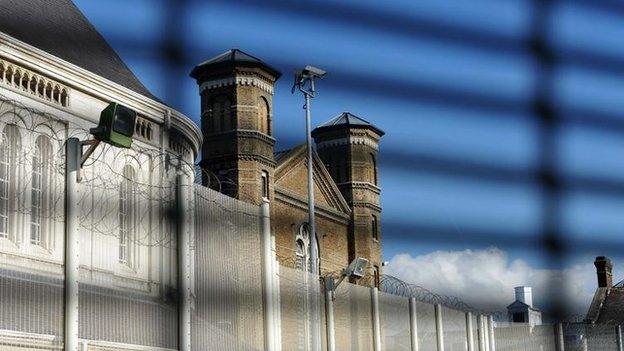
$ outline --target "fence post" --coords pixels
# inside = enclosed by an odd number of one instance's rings
[[[563,328],[562,323],[559,323],[555,324],[555,338],[556,350],[559,351],[565,351],[564,339],[563,332]]]
[[[264,320],[265,346],[265,350],[272,351],[277,351],[276,339],[277,331],[276,333],[275,305],[273,261],[271,232],[270,221],[270,208],[268,199],[263,199],[260,210],[261,214],[261,224],[262,260],[263,270],[262,268],[263,288]]]
[[[79,210],[78,206],[79,198],[79,192],[78,175],[80,164],[81,154],[80,141],[76,138],[69,138],[66,142],[65,199],[65,279],[64,290],[65,308],[64,343],[66,351],[78,351],[79,303],[79,286],[78,282],[79,276]]]
[[[327,351],[335,351],[335,338],[334,319],[333,300],[334,278],[330,276],[326,276],[324,281],[325,299],[326,321],[327,348]]]
[[[418,335],[417,320],[416,299],[412,296],[409,300],[409,306],[410,328],[410,339],[411,351],[418,351]]]
[[[442,311],[442,307],[440,304],[436,304],[435,307],[435,315],[436,333],[437,351],[444,351],[444,338],[443,334]]]
[[[486,351],[486,334],[484,329],[485,327],[485,323],[483,317],[480,313],[477,317],[478,337],[479,338],[478,343],[478,350],[481,351]]]
[[[618,351],[624,351],[624,346],[622,336],[622,330],[621,325],[617,325],[616,328],[616,339]]]
[[[273,277],[272,281],[273,283],[275,314],[274,316],[276,324],[275,327],[275,344],[277,350],[282,350],[281,321],[281,307],[280,286],[280,282],[279,275],[280,271],[279,264],[276,254],[276,247],[275,236],[271,235],[271,248],[272,256],[271,254],[273,273]]]
[[[374,351],[381,351],[381,333],[380,329],[379,306],[379,298],[378,289],[374,286],[371,290],[372,312],[373,331]]]
[[[473,327],[473,323],[472,314],[471,312],[466,312],[466,321],[467,351],[474,351],[474,336],[472,331]]]
[[[179,243],[178,256],[179,289],[181,294],[179,314],[179,351],[191,351],[191,305],[190,301],[191,295],[191,286],[190,281],[191,277],[190,234],[191,225],[189,217],[190,205],[191,200],[189,195],[191,186],[188,176],[183,170],[177,177],[176,199],[177,209],[177,231]]]
[[[487,318],[488,324],[488,328],[487,330],[489,334],[489,351],[495,351],[496,349],[495,342],[494,323],[493,317],[494,316],[490,315]]]

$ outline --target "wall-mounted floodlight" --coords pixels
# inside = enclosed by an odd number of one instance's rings
[[[326,290],[331,291],[332,299],[334,298],[333,294],[337,288],[345,278],[349,277],[362,278],[365,274],[365,270],[369,263],[367,259],[359,257],[351,262],[348,267],[341,271],[340,277],[336,282],[332,276],[326,277],[325,282],[325,286]]]
[[[101,112],[98,126],[90,129],[90,133],[94,136],[95,139],[80,141],[80,166],[77,173],[77,178],[79,182],[81,178],[80,169],[89,157],[95,150],[101,141],[117,147],[126,148],[130,148],[132,144],[132,137],[134,134],[136,119],[136,112],[129,108],[114,102],[112,102]],[[86,145],[90,146],[84,153],[81,149]]]
[[[137,112],[129,108],[115,102],[111,102],[101,113],[99,123],[97,127],[90,130],[90,132],[98,140],[122,148],[130,148],[132,143],[132,137],[134,133]]]

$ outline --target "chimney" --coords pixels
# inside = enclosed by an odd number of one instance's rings
[[[604,256],[597,256],[594,263],[597,272],[598,286],[600,288],[611,288],[613,284],[612,271],[613,265],[610,259]]]
[[[516,300],[524,303],[531,307],[533,307],[532,300],[532,289],[531,287],[519,286],[520,287],[515,287],[515,296]]]

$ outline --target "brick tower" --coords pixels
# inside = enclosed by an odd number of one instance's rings
[[[201,98],[201,126],[204,139],[202,150],[201,168],[206,171],[203,182],[207,185],[224,193],[250,203],[259,204],[264,196],[273,198],[273,181],[275,162],[273,154],[275,141],[272,135],[272,100],[274,85],[281,74],[260,60],[237,49],[233,49],[197,65],[189,75],[197,81]]]
[[[371,273],[378,287],[381,263],[380,190],[378,183],[377,157],[380,138],[384,135],[383,131],[366,121],[348,112],[344,112],[315,129],[312,133],[316,143],[317,152],[352,210],[351,222],[349,226],[349,261],[359,256],[369,259],[372,268]]]

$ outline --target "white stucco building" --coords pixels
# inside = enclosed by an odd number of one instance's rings
[[[20,0],[0,2],[0,349],[59,345],[63,330],[64,190],[64,144],[68,137],[90,138],[88,130],[96,125],[102,109],[112,102],[118,102],[135,110],[139,114],[132,149],[121,149],[102,144],[85,164],[80,185],[80,268],[81,338],[95,340],[92,347],[123,349],[125,344],[142,344],[167,349],[175,348],[175,324],[176,240],[172,218],[176,173],[191,170],[201,144],[201,132],[189,118],[159,101],[144,87],[70,0]],[[172,334],[143,331],[141,323],[157,324]],[[89,327],[89,318],[98,318],[106,322],[95,328]]]

